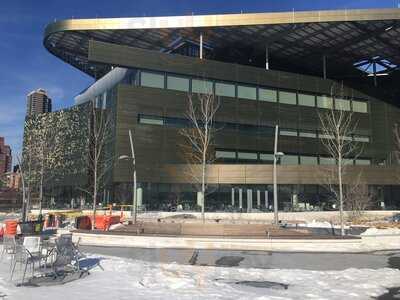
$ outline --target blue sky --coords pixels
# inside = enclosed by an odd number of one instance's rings
[[[324,0],[310,0],[248,1],[232,0],[228,1],[216,0],[118,0],[101,1],[87,0],[0,0],[0,88],[1,92],[0,101],[0,136],[5,136],[6,142],[12,146],[14,154],[19,153],[21,147],[24,118],[26,107],[26,94],[34,89],[41,88],[46,89],[53,100],[54,109],[64,108],[72,105],[74,96],[92,82],[91,78],[51,55],[42,45],[43,33],[45,26],[55,19],[111,17],[175,15],[228,13],[253,12],[314,10],[351,8],[388,8],[399,7],[400,0],[366,0],[362,1]]]

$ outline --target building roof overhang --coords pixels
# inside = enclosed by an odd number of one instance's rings
[[[73,66],[94,77],[99,77],[109,70],[110,66],[101,66],[88,61],[88,41],[93,40],[167,52],[177,39],[198,40],[201,32],[204,41],[214,49],[212,59],[258,66],[265,66],[265,55],[267,46],[270,59],[270,68],[301,73],[322,76],[322,58],[326,56],[327,74],[332,79],[344,79],[363,78],[372,82],[358,65],[365,61],[371,63],[376,62],[385,65],[377,70],[398,76],[397,71],[400,61],[400,9],[363,9],[361,10],[345,10],[263,13],[157,17],[78,19],[55,21],[47,26],[44,37],[44,46],[53,54]],[[381,76],[380,81],[388,81],[389,76]]]

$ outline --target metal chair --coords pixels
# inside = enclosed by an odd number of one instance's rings
[[[14,255],[16,250],[16,240],[14,235],[4,235],[3,240],[3,245],[2,252],[0,258],[0,260],[2,260],[4,255],[7,254],[9,254]]]
[[[32,254],[25,246],[21,245],[17,245],[15,253],[13,258],[11,272],[10,280],[12,280],[13,279],[17,264],[19,264],[21,270],[23,267],[23,272],[21,284],[25,282],[26,273],[28,268],[28,266],[30,266],[32,274],[32,278],[34,275],[36,262],[40,269],[41,256],[40,253],[36,255]]]
[[[72,234],[63,234],[55,241],[56,245],[55,249],[56,253],[56,257],[53,266],[53,270],[57,273],[58,270],[62,269],[63,271],[68,270],[79,270],[79,260],[82,256],[79,250],[74,245],[72,241]]]

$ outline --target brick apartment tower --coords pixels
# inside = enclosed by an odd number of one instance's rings
[[[27,116],[33,115],[50,112],[52,111],[52,102],[50,98],[48,97],[47,92],[43,89],[38,89],[35,91],[30,92],[27,96]]]
[[[11,150],[10,146],[6,145],[5,146],[5,141],[4,137],[0,137],[0,175],[11,171],[12,163],[12,159]]]

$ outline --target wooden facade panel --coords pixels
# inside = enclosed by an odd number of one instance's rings
[[[115,154],[126,154],[129,150],[128,130],[133,129],[137,155],[147,165],[162,165],[172,163],[179,164],[185,162],[180,154],[179,144],[183,141],[175,127],[138,124],[138,115],[143,114],[175,118],[184,118],[187,107],[187,93],[161,89],[125,85],[119,85],[117,96],[117,116]],[[187,57],[180,57],[123,47],[99,43],[91,50],[92,60],[111,62],[116,65],[138,67],[182,74],[201,76],[205,74],[217,80],[226,80],[289,89],[330,94],[331,81],[319,78],[275,71],[268,71],[249,67],[206,60],[202,61]],[[320,124],[316,108],[231,98],[221,97],[221,107],[216,117],[216,121],[252,125],[273,126],[278,123],[281,128],[294,128],[316,130]],[[354,114],[359,121],[358,134],[372,134],[371,141],[366,147],[363,155],[384,157],[389,153],[392,142],[391,126],[400,118],[400,111],[384,103],[368,98],[371,102],[369,114]],[[221,130],[216,136],[216,147],[237,150],[251,150],[259,152],[273,152],[273,135],[266,132],[260,133],[247,132],[243,131]],[[256,184],[270,183],[270,165],[261,165],[259,170],[253,165],[244,171],[242,165],[216,166],[219,175],[211,176],[213,182],[239,184],[249,183]],[[324,154],[324,148],[317,139],[279,136],[279,150],[288,153],[299,153],[312,155],[317,153]],[[295,166],[291,169],[280,166],[280,182],[291,184],[316,184],[315,171],[304,166]],[[397,183],[389,173],[381,169],[373,172],[370,166],[365,175],[371,183],[392,184]],[[154,182],[167,182],[174,178],[167,175],[155,175],[155,170],[143,167],[142,174],[138,177]],[[130,181],[129,166],[125,165],[115,169],[114,179],[118,181]],[[183,180],[182,173],[178,173],[176,179]],[[346,93],[357,92],[348,89]]]

